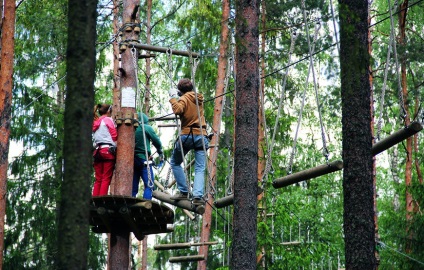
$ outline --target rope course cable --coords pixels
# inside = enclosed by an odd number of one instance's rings
[[[396,66],[396,71],[398,83],[398,89],[399,103],[401,111],[400,117],[405,120],[407,113],[404,106],[404,100],[402,90],[401,80],[399,70],[399,63],[397,53],[396,42],[394,38],[393,37],[393,48]],[[391,35],[392,36],[394,37],[394,24],[393,20],[392,9],[390,8],[391,4],[390,5],[390,0],[388,0],[388,4],[390,15]],[[395,0],[395,4],[393,5],[397,6],[397,0]]]
[[[285,92],[286,84],[289,71],[288,67],[285,72],[284,77],[282,84],[282,89],[280,93],[278,109],[277,110],[277,114],[270,144],[268,148],[268,154],[266,162],[265,170],[263,175],[263,179],[266,178],[271,169],[272,165],[272,155],[275,138],[277,132],[280,115],[282,107],[283,99]],[[292,32],[291,35],[291,40],[289,53],[288,58],[288,65],[290,65],[294,48],[295,43],[298,36],[296,32]]]
[[[314,63],[312,55],[311,57],[309,59],[310,63],[310,67],[312,71],[314,89],[315,91],[316,102],[320,125],[321,131],[321,135],[323,146],[323,154],[326,160],[327,165],[328,163],[328,158],[329,154],[326,143],[324,128],[321,111],[318,93],[315,73],[314,68]],[[306,30],[309,53],[311,56],[313,52],[311,46],[309,31],[309,28],[307,23],[305,23],[305,26]],[[315,45],[317,39],[318,33],[322,24],[318,24],[315,24],[315,32],[313,42]],[[302,0],[301,3],[303,11],[303,16],[305,21],[307,20],[306,15],[306,11],[305,2],[306,1]]]
[[[387,58],[386,59],[384,74],[382,90],[380,100],[379,114],[379,118],[377,124],[377,139],[380,140],[380,135],[381,131],[383,114],[384,102],[385,94],[387,83],[387,78],[389,66],[390,57],[393,39],[393,33],[391,30],[390,38],[388,46]]]
[[[147,172],[148,180],[147,185],[150,189],[154,187],[154,179],[152,179],[151,169],[150,167],[151,165],[149,159],[149,154],[147,150],[148,142],[149,144],[151,143],[147,141],[146,136],[144,119],[143,114],[143,105],[141,101],[142,100],[138,84],[138,53],[134,46],[131,49],[132,58],[135,72],[135,76],[136,94],[137,92],[136,99],[139,104],[139,109],[141,121],[141,125],[143,138],[143,142],[144,146],[146,161]],[[144,100],[144,96],[143,94],[143,98]]]
[[[389,246],[383,242],[379,241],[377,243],[382,247],[395,252],[396,253],[415,262],[416,262],[421,265],[424,265],[424,262],[418,261],[420,260],[415,259],[410,256],[395,249]]]
[[[292,168],[294,157],[296,153],[296,147],[298,136],[299,131],[301,123],[304,105],[305,105],[306,91],[308,87],[309,81],[309,76],[312,70],[313,73],[313,61],[310,61],[310,62],[303,92],[302,97],[301,106],[299,111],[297,124],[295,133],[291,152],[289,162],[287,169],[287,173],[290,174],[292,173]],[[310,55],[313,55],[315,48],[315,42],[318,34],[319,26],[320,25],[316,25],[314,37],[312,45],[308,47],[310,47]]]
[[[196,104],[197,116],[199,120],[201,132],[202,136],[203,134],[202,119],[203,119],[201,114],[200,113],[200,107],[198,97],[197,88],[195,82],[195,77],[197,69],[199,63],[199,59],[197,58],[193,58],[192,53],[192,46],[190,41],[188,41],[187,44],[187,49],[189,53],[189,60],[191,68],[191,79],[193,87],[193,90],[195,94],[195,100]],[[203,151],[205,156],[207,156],[207,151],[205,143],[203,139],[202,140],[201,139]],[[208,200],[208,195],[211,191],[209,189],[210,185],[207,185],[207,189],[204,195],[205,200]],[[211,181],[209,172],[207,170],[206,175],[207,174],[209,179],[208,184]],[[207,165],[206,168],[207,169]]]

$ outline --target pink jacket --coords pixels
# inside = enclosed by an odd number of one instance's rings
[[[117,137],[118,137],[117,131],[116,127],[112,118],[105,115],[99,117],[93,124],[92,132],[95,134],[93,135],[95,144],[110,144],[116,146]]]

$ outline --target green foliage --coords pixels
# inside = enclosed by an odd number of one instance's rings
[[[272,169],[265,179],[264,217],[258,215],[258,254],[265,248],[265,269],[293,269],[313,267],[333,270],[344,265],[342,174],[335,173],[292,186],[275,190],[271,184],[274,179],[287,175],[290,158],[293,152],[292,172],[297,172],[325,163],[316,98],[311,74],[307,76],[309,65],[309,49],[301,3],[296,1],[266,1],[266,29],[260,29],[266,36],[266,50],[261,56],[265,61],[264,109],[267,141],[274,135],[272,158]],[[56,251],[59,190],[62,179],[63,118],[65,91],[67,5],[66,1],[28,0],[22,2],[17,10],[15,45],[15,61],[12,139],[23,144],[22,154],[11,161],[7,197],[8,201],[5,237],[5,269],[54,269]],[[196,89],[205,96],[205,113],[208,124],[212,124],[217,73],[217,56],[221,23],[221,2],[192,0],[168,2],[155,0],[153,4],[152,23],[152,45],[167,47],[177,50],[188,50],[186,42],[190,41],[192,51],[201,54],[195,76]],[[413,243],[407,255],[419,261],[424,261],[422,218],[420,211],[413,213],[411,221],[407,223],[406,217],[404,165],[407,159],[402,143],[386,153],[377,156],[378,226],[381,243],[378,247],[381,269],[417,269],[422,266],[405,256],[407,238]],[[315,46],[314,60],[318,86],[318,98],[330,160],[340,159],[342,147],[339,65],[329,1],[307,1],[305,2],[310,39],[313,40],[315,23],[319,20],[321,27]],[[381,139],[402,127],[398,93],[398,78],[393,51],[391,53],[386,93],[383,99],[384,72],[391,28],[386,0],[373,1],[371,14],[377,22],[372,28],[372,62],[375,118],[382,117]],[[422,48],[423,38],[416,29],[422,29],[423,14],[421,5],[415,5],[408,9],[407,43],[403,46],[397,45],[398,58],[407,62],[407,102],[410,115],[415,115],[415,99],[422,102],[424,93],[420,88],[424,80]],[[239,180],[232,173],[233,162],[235,75],[232,75],[226,95],[217,162],[216,189],[208,195],[218,199],[231,194],[233,181]],[[151,115],[163,115],[169,110],[167,90],[183,77],[191,77],[192,71],[189,58],[177,56],[171,57],[172,71],[169,75],[167,54],[157,53],[151,62]],[[96,103],[112,103],[113,74],[109,67],[111,32],[111,12],[102,0],[99,6],[97,47],[96,88]],[[228,269],[229,251],[233,240],[231,236],[233,206],[213,210],[213,225],[210,240],[220,243],[209,248],[207,269]],[[190,221],[181,210],[176,209],[175,232],[157,237],[159,243],[198,241],[200,220]],[[90,233],[89,269],[101,269],[105,263],[107,250],[106,240],[101,236]],[[169,257],[198,253],[194,247],[189,250],[177,251],[149,251],[155,269],[167,269]],[[423,190],[418,175],[414,172],[412,185],[408,190],[419,205],[423,205]],[[287,69],[290,44],[290,35],[294,31],[298,34],[285,87],[281,87]],[[292,149],[303,93],[306,87],[306,95],[299,135],[294,154]],[[143,92],[146,81],[144,74],[145,62],[139,60],[139,87]],[[423,152],[418,150],[413,156],[422,172]],[[194,269],[197,263],[183,263],[180,269]],[[142,22],[141,42],[146,43],[146,29]],[[276,115],[281,95],[283,104],[279,119]],[[145,18],[146,8],[143,2],[140,7],[141,18]],[[229,23],[233,33],[234,8]],[[171,145],[165,148],[165,156],[170,157]],[[418,137],[418,149],[423,149],[422,137]],[[384,102],[382,113],[377,108]],[[337,6],[333,6],[337,20]],[[276,122],[279,127],[273,135]]]
[[[8,269],[56,269],[57,242],[60,239],[57,232],[57,215],[60,210],[58,206],[63,165],[62,146],[63,142],[64,84],[66,61],[65,57],[67,37],[67,1],[34,1],[30,0],[22,2],[16,12],[15,59],[13,98],[13,118],[11,124],[11,139],[21,144],[23,148],[20,155],[10,161],[10,175],[8,179],[7,212],[3,268]],[[96,235],[91,234],[88,261],[88,269],[99,269],[105,262],[105,243]],[[99,54],[98,71],[105,65],[104,52]],[[99,37],[109,36],[104,32],[106,28],[99,27]]]

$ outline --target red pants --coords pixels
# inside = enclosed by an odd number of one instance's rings
[[[98,196],[107,195],[110,183],[112,178],[115,165],[115,156],[109,152],[107,147],[103,148],[100,148],[94,151],[100,151],[95,156],[93,165],[95,173],[95,182],[93,187],[92,196]]]

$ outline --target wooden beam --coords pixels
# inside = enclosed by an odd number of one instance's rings
[[[286,186],[313,178],[315,178],[327,174],[343,169],[343,163],[341,160],[337,160],[328,164],[321,165],[302,171],[280,178],[276,179],[272,182],[273,187],[276,188],[286,187]]]
[[[131,209],[134,208],[138,208],[151,209],[152,207],[152,202],[150,201],[142,201],[144,202],[139,202],[131,205],[130,207]]]
[[[372,148],[372,155],[376,155],[382,152],[406,139],[422,130],[423,128],[422,124],[416,121],[415,121],[403,129],[400,130],[394,133],[374,144]]]
[[[227,196],[217,200],[214,203],[215,207],[220,208],[222,208],[233,204],[234,202],[234,194]],[[257,195],[261,194],[263,191],[263,189],[259,187],[258,188]]]
[[[204,260],[205,255],[192,255],[190,256],[185,256],[175,257],[171,257],[169,258],[169,262],[174,263],[182,262],[199,261]]]
[[[217,241],[213,242],[207,242],[189,243],[191,242],[185,243],[179,243],[163,244],[155,245],[154,248],[156,250],[165,250],[182,249],[189,248],[192,246],[199,246],[210,245],[214,245],[218,243]]]
[[[200,56],[198,53],[186,51],[176,50],[172,50],[171,48],[155,46],[145,44],[137,43],[130,43],[129,45],[130,47],[134,47],[138,49],[142,49],[148,51],[160,52],[165,53],[170,52],[172,55],[187,56],[187,57],[191,55],[194,58],[199,58]]]
[[[189,243],[174,243],[172,244],[164,244],[156,245],[154,246],[154,250],[168,250],[181,249],[190,248],[191,246],[191,244]]]
[[[188,200],[178,200],[178,201],[170,199],[171,195],[165,193],[154,189],[153,193],[153,197],[163,202],[165,202],[179,207],[202,215],[203,214],[205,210],[205,206],[203,205],[197,205],[199,206],[194,205]]]
[[[335,161],[328,164],[322,165],[296,173],[280,178],[274,180],[272,184],[274,188],[278,188],[285,187],[292,184],[307,180],[321,176],[330,173],[343,169],[343,161]],[[374,156],[382,152],[406,139],[422,130],[423,128],[422,124],[416,121],[415,121],[406,127],[390,135],[376,143],[372,147],[372,155]]]
[[[119,213],[124,220],[131,229],[131,230],[138,240],[141,241],[144,239],[144,235],[139,229],[133,218],[132,218],[130,213],[131,213],[129,208],[124,206],[119,209]]]
[[[158,127],[159,128],[173,127],[177,127],[179,125],[173,124],[159,124]]]
[[[97,209],[97,213],[98,213],[102,221],[104,226],[105,226],[110,233],[111,230],[111,225],[109,221],[109,211],[104,207],[98,207]],[[111,212],[113,213],[112,209]]]
[[[149,122],[156,121],[169,121],[176,120],[176,116],[173,114],[169,115],[156,117],[150,118],[149,117]],[[177,118],[179,118],[178,115]]]
[[[163,193],[168,194],[169,194],[165,189],[161,183],[159,181],[155,180],[154,181],[157,186]],[[192,220],[196,219],[195,218],[195,216],[191,214],[192,213],[185,209],[183,209],[183,212]]]

